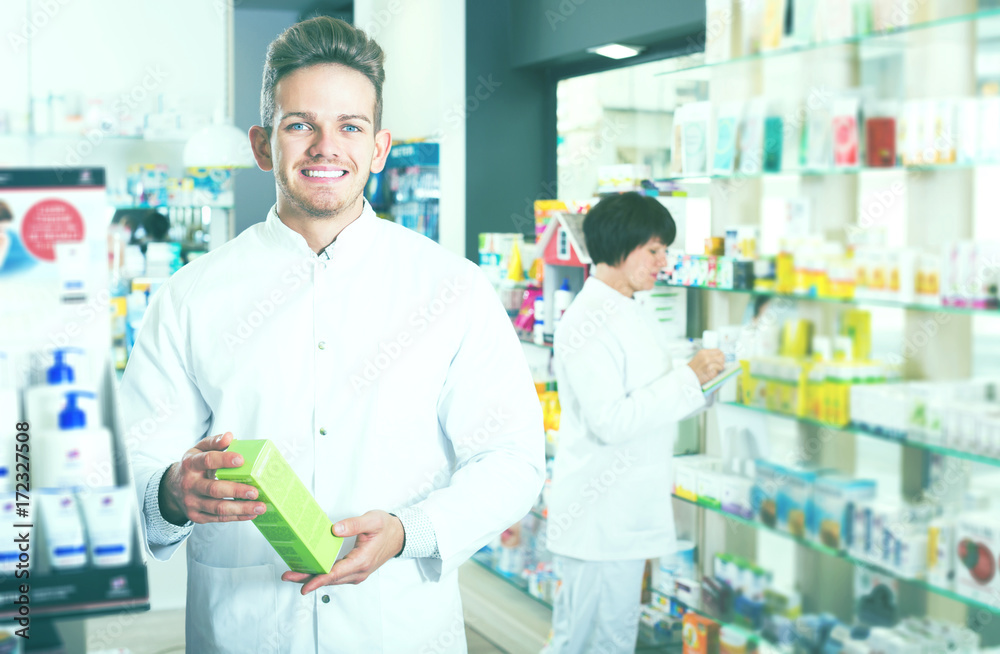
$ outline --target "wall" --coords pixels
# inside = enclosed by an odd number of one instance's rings
[[[234,16],[234,57],[233,68],[235,97],[233,111],[234,125],[246,133],[252,125],[260,124],[259,104],[262,74],[267,45],[285,29],[295,23],[298,15],[296,11],[256,9],[242,9],[237,6]],[[265,219],[267,212],[276,200],[275,181],[272,173],[253,168],[237,170],[235,177],[235,235],[252,225]]]
[[[533,200],[551,196],[555,187],[545,181],[544,154],[549,140],[554,138],[554,128],[549,136],[546,126],[546,106],[548,87],[544,70],[513,69],[511,63],[513,56],[509,29],[511,18],[507,2],[477,2],[470,0],[467,4],[466,29],[466,85],[468,96],[466,123],[466,256],[478,262],[478,234],[482,232],[520,232],[533,235]],[[554,105],[551,118],[554,125]]]
[[[378,41],[386,51],[386,80],[383,90],[383,127],[389,129],[394,140],[433,138],[441,143],[440,243],[455,253],[465,254],[466,230],[465,208],[466,176],[465,4],[464,0],[356,0],[354,8],[355,23]]]

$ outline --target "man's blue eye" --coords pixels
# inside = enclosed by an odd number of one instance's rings
[[[353,125],[345,125],[344,130],[354,131],[356,132],[361,130],[357,127]]]
[[[302,123],[296,123],[289,125],[289,129],[295,131],[302,131],[302,130],[298,128],[303,128],[303,129],[307,127],[308,126]]]

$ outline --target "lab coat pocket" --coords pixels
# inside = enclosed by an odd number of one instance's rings
[[[191,560],[188,577],[186,629],[188,651],[225,654],[244,654],[249,651],[271,654],[279,651],[277,620],[276,576],[274,566],[269,564],[255,566],[226,568],[213,567]]]

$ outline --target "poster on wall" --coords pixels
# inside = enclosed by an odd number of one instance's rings
[[[0,168],[0,332],[7,347],[22,341],[35,345],[64,346],[70,340],[94,338],[100,340],[108,322],[107,263],[107,237],[108,213],[105,189],[105,172],[103,168]]]

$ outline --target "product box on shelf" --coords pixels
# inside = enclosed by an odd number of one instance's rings
[[[753,509],[752,498],[754,483],[752,479],[736,475],[725,475],[722,480],[722,488],[721,509],[726,512],[749,520],[753,518]]]
[[[804,538],[809,530],[814,530],[815,510],[813,489],[817,479],[822,472],[817,470],[801,468],[785,468],[787,476],[784,484],[779,489],[777,495],[777,506],[778,510],[777,527],[797,537]]]
[[[720,469],[721,463],[719,459],[705,455],[675,457],[673,461],[673,471],[674,475],[673,486],[673,494],[696,503],[699,499],[699,478],[702,473],[715,473]]]
[[[996,605],[1000,599],[1000,576],[997,569],[1000,552],[1000,514],[990,511],[961,513],[956,520],[955,533],[956,576],[955,589],[958,593],[987,604]]]
[[[927,581],[935,586],[949,590],[954,589],[957,560],[957,549],[955,540],[956,530],[956,516],[943,516],[932,521],[928,528],[927,559]]]
[[[769,527],[778,527],[778,496],[787,481],[789,474],[784,466],[765,460],[756,460],[756,475],[752,493],[752,504],[758,520]]]
[[[851,542],[854,523],[854,510],[857,502],[873,498],[876,492],[876,484],[875,480],[855,479],[833,475],[817,478],[814,487],[816,518],[809,533],[810,538],[832,548],[842,550],[847,548]]]

